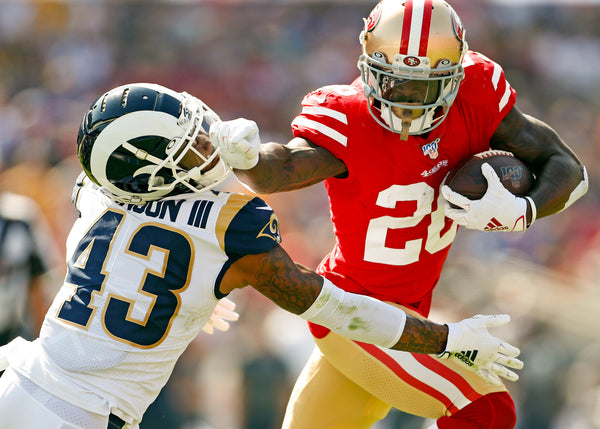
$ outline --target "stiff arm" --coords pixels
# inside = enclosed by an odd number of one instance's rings
[[[508,323],[508,316],[478,316],[453,324],[438,324],[429,320],[412,317],[399,308],[367,296],[345,292],[323,277],[303,266],[294,262],[281,246],[277,245],[270,251],[254,255],[246,255],[235,262],[226,273],[220,286],[220,292],[226,294],[236,289],[250,285],[285,310],[328,328],[348,338],[402,351],[436,355],[454,360],[479,373],[493,383],[498,382],[497,376],[515,380],[519,377],[507,368],[520,369],[524,365],[516,357],[520,353],[517,348],[489,334],[487,327]],[[461,353],[468,350],[476,350],[477,360],[466,363],[461,358]]]

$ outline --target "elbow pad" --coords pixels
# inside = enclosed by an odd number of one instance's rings
[[[387,348],[391,348],[397,344],[403,332],[406,321],[406,313],[399,308],[367,296],[346,292],[336,286],[325,277],[323,286],[319,295],[312,305],[299,316],[304,319],[326,327],[343,336],[353,340],[378,345]]]

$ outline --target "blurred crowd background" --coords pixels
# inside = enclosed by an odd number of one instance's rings
[[[52,298],[64,276],[64,243],[76,213],[70,201],[72,186],[80,168],[74,151],[78,126],[91,101],[108,89],[128,82],[153,82],[196,95],[217,111],[224,120],[244,116],[259,123],[262,140],[287,141],[291,134],[289,125],[305,93],[322,85],[351,82],[358,74],[356,64],[360,51],[358,34],[375,1],[245,0],[184,1],[17,1],[0,1],[0,189],[28,196],[40,205],[54,249],[45,292]],[[540,220],[525,234],[483,233],[460,230],[434,300],[432,319],[454,321],[479,313],[511,313],[513,323],[495,331],[521,348],[526,365],[519,381],[508,386],[516,401],[519,416],[518,429],[600,429],[600,228],[599,157],[600,143],[600,3],[595,1],[527,1],[455,0],[451,2],[463,21],[469,46],[500,63],[518,94],[518,108],[549,123],[585,162],[590,178],[590,192],[566,212]],[[265,429],[278,428],[291,387],[313,346],[303,321],[282,311],[256,293],[244,290],[232,294],[242,318],[228,332],[210,336],[203,334],[186,351],[171,380],[142,423],[142,428],[221,429]],[[314,269],[333,244],[325,191],[321,184],[305,190],[265,197],[280,217],[284,246],[296,260]],[[393,411],[376,427],[422,429],[427,421]],[[226,183],[231,190],[245,191],[233,178]]]

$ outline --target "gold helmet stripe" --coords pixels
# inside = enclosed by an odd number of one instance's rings
[[[404,55],[427,56],[427,51],[429,39],[432,11],[432,0],[408,0],[405,5],[405,12],[404,12],[401,44],[399,53]]]

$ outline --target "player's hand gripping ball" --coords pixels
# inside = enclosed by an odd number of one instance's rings
[[[494,150],[490,150],[472,156],[463,161],[448,174],[441,189],[442,194],[448,202],[445,212],[447,216],[459,224],[468,228],[486,231],[523,231],[535,221],[536,211],[534,201],[526,195],[534,184],[534,176],[525,164],[509,152]],[[530,219],[527,223],[527,212],[529,206],[531,213]]]
[[[483,197],[488,187],[488,183],[482,172],[481,168],[482,164],[487,163],[492,167],[498,176],[502,185],[513,194],[517,196],[525,196],[534,183],[534,178],[527,166],[510,152],[495,150],[489,150],[471,156],[459,163],[448,175],[445,180],[445,185],[449,186],[451,190],[460,194],[472,200],[477,200]]]

